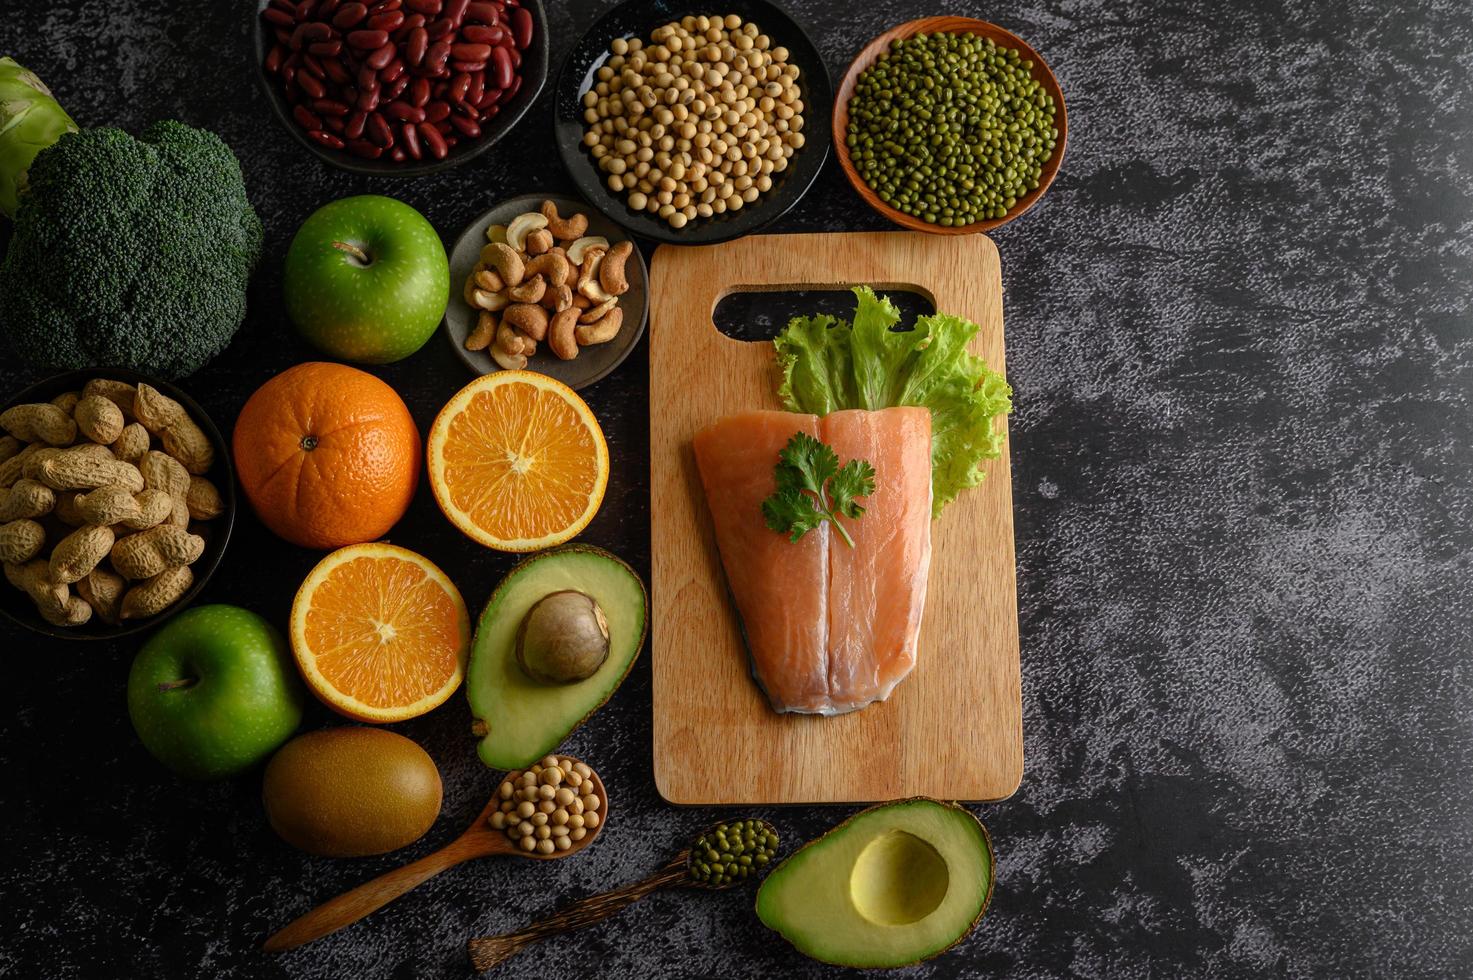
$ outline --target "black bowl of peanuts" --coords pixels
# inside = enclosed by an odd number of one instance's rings
[[[678,244],[709,244],[747,235],[791,210],[817,178],[829,150],[833,91],[821,54],[800,25],[779,6],[766,0],[735,0],[702,6],[686,0],[629,0],[602,16],[574,46],[560,70],[555,89],[555,138],[563,163],[582,196],[609,219],[641,237]]]
[[[36,632],[62,639],[111,640],[156,626],[193,602],[220,565],[237,514],[233,466],[228,444],[200,406],[176,385],[126,369],[99,368],[67,372],[42,381],[9,398],[0,409],[0,560],[5,576],[0,585],[0,615]]]
[[[414,176],[446,170],[483,153],[515,126],[538,96],[547,78],[549,53],[546,17],[541,0],[259,0],[254,17],[259,75],[276,116],[299,143],[330,164],[357,174]]]

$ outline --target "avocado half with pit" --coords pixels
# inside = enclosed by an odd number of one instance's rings
[[[981,823],[965,809],[923,797],[883,804],[861,812],[794,853],[767,876],[759,889],[755,907],[762,922],[782,935],[802,954],[829,964],[866,968],[906,966],[940,954],[966,937],[981,919],[992,895],[994,862],[990,838]]]
[[[642,580],[628,564],[609,552],[589,545],[568,545],[534,555],[515,566],[497,586],[478,622],[468,666],[466,689],[479,741],[478,753],[485,766],[500,770],[522,769],[553,751],[613,694],[628,673],[643,646],[648,624],[648,601]],[[591,629],[596,640],[606,633],[607,650],[590,674],[569,679],[547,677],[546,656],[530,657],[533,639],[526,636],[525,623],[549,641],[586,640]],[[589,601],[569,604],[575,615],[586,607],[587,617],[548,637],[545,612],[567,593],[579,594]],[[546,598],[556,597],[529,620],[528,614]]]

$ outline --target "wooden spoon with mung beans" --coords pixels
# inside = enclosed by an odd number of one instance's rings
[[[697,837],[692,844],[647,878],[624,887],[582,899],[520,930],[502,935],[469,939],[468,952],[474,969],[481,973],[505,961],[532,943],[601,922],[665,886],[721,890],[758,878],[778,852],[778,834],[767,821],[750,818],[715,825]]]

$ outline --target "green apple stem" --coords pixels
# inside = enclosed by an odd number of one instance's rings
[[[164,692],[190,687],[197,683],[197,678],[180,678],[169,682],[159,683],[157,686],[159,691]]]
[[[362,248],[352,243],[339,241],[333,241],[332,246],[340,250],[351,256],[364,266],[371,265],[371,260],[367,252]]]

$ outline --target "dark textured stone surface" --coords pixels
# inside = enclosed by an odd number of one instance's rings
[[[1372,0],[1234,3],[1061,0],[992,6],[967,0],[953,11],[988,16],[1028,38],[1055,66],[1069,100],[1073,138],[1059,181],[1037,210],[998,232],[1006,293],[1023,656],[1027,775],[1013,800],[977,809],[996,839],[1001,870],[993,907],[971,940],[911,976],[1441,976],[1470,974],[1469,784],[1473,724],[1467,660],[1470,515],[1470,200],[1473,16],[1447,0],[1396,12]],[[278,842],[263,822],[256,778],[198,787],[174,782],[137,745],[121,693],[134,643],[82,648],[0,629],[7,678],[1,686],[0,973],[8,976],[463,977],[465,937],[517,927],[563,900],[642,876],[714,815],[664,807],[650,783],[648,661],[567,749],[596,763],[612,790],[615,818],[600,844],[578,860],[552,866],[487,861],[446,873],[360,927],[278,959],[253,952],[267,931],[324,898],[451,838],[493,786],[466,744],[464,700],[397,729],[425,744],[446,776],[445,812],[430,834],[403,855],[345,863],[304,857]],[[386,183],[327,170],[280,133],[250,75],[247,14],[225,4],[19,0],[0,17],[0,46],[48,78],[81,123],[138,126],[162,114],[218,128],[240,155],[269,240],[248,323],[229,352],[186,384],[224,426],[269,375],[311,355],[283,321],[279,262],[293,230],[318,204],[353,192],[390,191],[424,211],[447,238],[494,200],[541,186],[560,190],[543,103],[500,148],[441,177]],[[745,895],[661,894],[598,929],[524,953],[499,976],[827,976],[758,926]],[[585,537],[648,567],[646,367],[641,353],[590,393],[617,462],[607,503]],[[314,555],[275,542],[247,517],[206,600],[244,603],[279,622]],[[478,605],[510,562],[462,540],[423,493],[393,539],[431,555]],[[836,73],[872,34],[928,10],[911,3],[794,0]],[[412,359],[377,372],[401,389],[422,426],[466,375],[437,340]],[[832,165],[780,230],[878,228]],[[762,810],[794,841],[835,824],[849,809]],[[602,5],[550,2],[556,60]],[[0,390],[15,390],[38,372],[0,361]],[[314,707],[308,725],[334,722]]]

